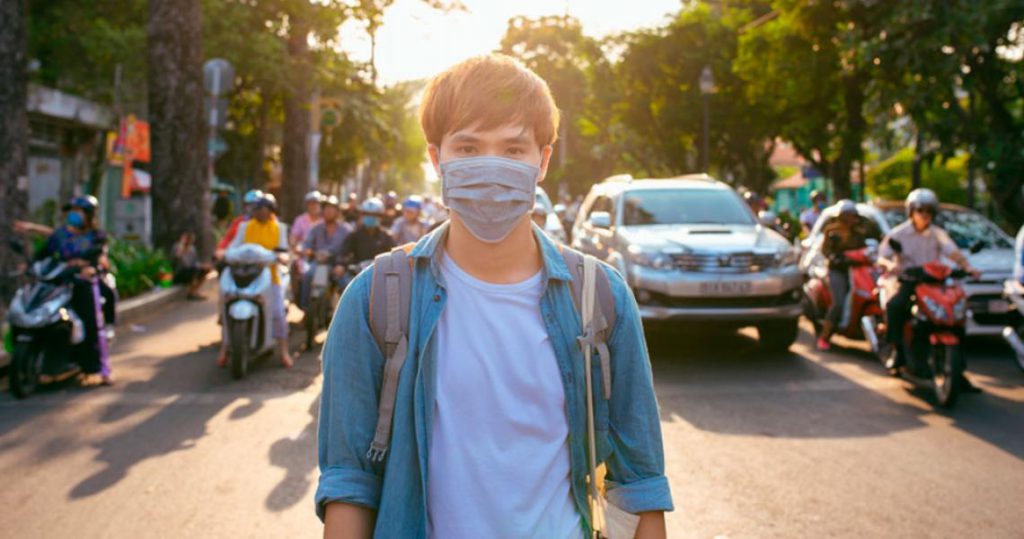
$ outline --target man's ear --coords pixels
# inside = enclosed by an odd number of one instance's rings
[[[436,174],[439,180],[441,178],[440,163],[440,145],[428,144],[428,154]]]
[[[540,172],[538,176],[538,184],[543,182],[545,178],[553,151],[553,146],[549,144],[542,147],[541,149],[542,157],[540,165]]]

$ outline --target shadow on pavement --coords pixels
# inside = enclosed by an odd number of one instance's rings
[[[309,499],[307,493],[310,485],[309,474],[316,466],[315,453],[317,422],[319,407],[319,397],[312,402],[309,409],[310,421],[296,438],[283,438],[270,445],[269,457],[272,465],[286,469],[286,475],[267,497],[265,504],[268,509],[275,512],[283,511],[303,501]]]

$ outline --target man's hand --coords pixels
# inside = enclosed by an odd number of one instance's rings
[[[92,266],[85,266],[80,270],[80,274],[85,278],[90,279],[96,276],[96,269]]]

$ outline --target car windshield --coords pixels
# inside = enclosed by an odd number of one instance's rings
[[[751,212],[738,196],[730,190],[720,189],[647,189],[628,192],[624,195],[623,212],[623,225],[713,224],[726,225],[752,225],[756,223]]]
[[[979,240],[983,241],[985,248],[1007,249],[1012,248],[1012,245],[995,225],[982,215],[968,211],[941,209],[934,222],[944,229],[961,249],[969,249],[973,243]],[[890,226],[894,227],[907,219],[906,214],[903,208],[892,208],[884,211],[885,217]]]

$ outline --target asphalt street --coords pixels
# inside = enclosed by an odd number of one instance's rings
[[[1024,378],[998,340],[972,340],[969,350],[970,377],[985,393],[965,396],[952,413],[939,412],[901,381],[890,378],[862,347],[844,340],[829,353],[817,353],[806,329],[789,354],[763,354],[750,332],[722,333],[692,327],[686,334],[660,332],[649,337],[665,437],[666,465],[677,507],[668,517],[669,537],[730,538],[793,537],[1023,537],[1024,529]],[[247,379],[237,382],[214,365],[219,337],[213,301],[175,303],[120,329],[113,360],[118,383],[107,389],[51,388],[25,401],[13,401],[0,381],[0,502],[4,515],[0,537],[36,538],[179,537],[316,537],[322,532],[313,510],[319,361],[314,353],[304,353],[291,371],[279,368],[272,358],[257,366]]]

